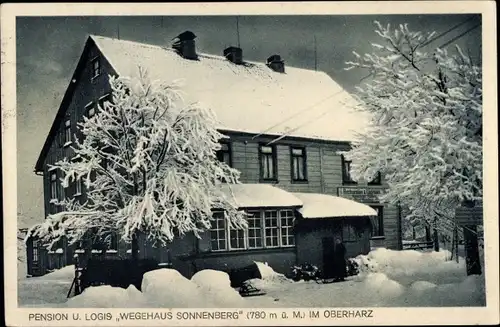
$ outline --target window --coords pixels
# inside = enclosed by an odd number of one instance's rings
[[[71,142],[71,122],[70,120],[66,120],[65,123],[64,141],[64,146],[66,146],[70,144]]]
[[[227,250],[226,235],[226,227],[224,213],[222,212],[215,212],[213,215],[212,225],[210,233],[211,233],[211,249],[214,251]]]
[[[343,184],[356,184],[356,181],[353,180],[351,176],[351,161],[345,159],[344,156],[341,156],[342,166],[342,170]]]
[[[378,172],[377,173],[373,179],[369,182],[368,181],[368,185],[380,185],[381,183],[381,174],[382,173]]]
[[[282,246],[293,246],[295,243],[295,239],[293,234],[293,230],[294,216],[292,211],[290,210],[282,210],[284,211],[280,211],[281,233],[281,241]]]
[[[293,232],[294,216],[294,211],[290,209],[286,210],[256,210],[248,212],[248,229],[234,229],[228,228],[222,212],[214,213],[210,234],[212,251],[273,248],[284,247],[290,247],[295,245],[295,240]]]
[[[51,199],[56,199],[58,198],[57,191],[57,173],[55,172],[51,172],[50,175],[50,195]]]
[[[291,147],[291,163],[292,177],[292,181],[307,181],[306,172],[306,157],[305,148]]]
[[[343,222],[342,229],[342,240],[345,242],[354,242],[358,240],[357,233],[355,227],[347,222]]]
[[[278,234],[279,230],[278,221],[278,212],[274,210],[272,211],[264,211],[264,219],[265,245],[267,247],[279,247],[279,238]]]
[[[99,58],[96,58],[92,60],[92,78],[94,78],[100,75],[101,71],[100,61]]]
[[[91,102],[85,106],[85,113],[86,117],[90,119],[91,118],[95,115],[95,108],[93,102]]]
[[[98,105],[98,106],[101,111],[104,107],[104,104],[111,101],[111,94],[109,93],[99,98]]]
[[[244,249],[245,247],[245,231],[242,229],[234,229],[230,228],[229,235],[230,243],[230,249]]]
[[[38,242],[34,240],[33,241],[32,245],[33,243],[32,249],[33,247],[32,260],[34,262],[38,262],[39,258],[38,246]]]
[[[262,180],[277,180],[276,169],[276,148],[273,146],[260,145],[259,149],[260,161],[260,176]]]
[[[221,162],[222,162],[231,167],[232,165],[230,144],[227,142],[223,142],[219,145],[221,145],[221,148],[217,151],[216,155],[218,160]]]
[[[262,239],[262,216],[260,210],[255,212],[249,212],[249,217],[247,218],[248,224],[248,248],[263,248]]]
[[[376,212],[377,210],[377,216],[374,216],[370,217],[370,220],[372,229],[372,233],[371,237],[382,237],[384,236],[383,217],[383,207],[381,206],[371,206]]]

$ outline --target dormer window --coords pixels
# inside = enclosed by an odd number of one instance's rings
[[[101,67],[99,57],[97,57],[92,60],[92,78],[95,78],[100,75],[101,71]]]

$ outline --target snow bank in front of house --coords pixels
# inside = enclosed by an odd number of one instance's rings
[[[73,265],[69,265],[62,268],[53,271],[49,273],[39,277],[37,278],[44,280],[61,280],[72,281],[75,275],[75,266]]]
[[[103,286],[91,287],[84,290],[83,293],[68,300],[65,305],[66,307],[75,308],[123,308],[144,307],[148,306],[145,298],[143,294],[135,288],[135,286],[131,285],[126,289],[104,285]]]
[[[236,290],[232,288],[229,276],[226,272],[207,269],[197,272],[191,279],[191,281],[198,286],[203,294],[207,297],[210,302],[216,303],[222,307],[240,307],[244,305],[244,300]]]
[[[463,259],[458,263],[448,260],[450,257],[450,252],[445,250],[437,252],[422,252],[414,250],[395,251],[383,248],[378,248],[365,255],[361,255],[353,259],[358,263],[361,276],[370,273],[384,273],[390,278],[395,280],[407,286],[416,281],[425,281],[436,284],[439,283],[457,283],[464,279],[466,270],[465,265],[465,260]]]
[[[114,308],[144,307],[153,308],[175,308],[240,307],[245,306],[245,300],[230,285],[229,276],[224,272],[212,270],[203,270],[195,274],[190,280],[181,275],[176,269],[158,269],[146,273],[143,278],[140,291],[131,285],[128,289],[106,286],[89,287],[81,294],[71,299],[65,305],[69,307]]]

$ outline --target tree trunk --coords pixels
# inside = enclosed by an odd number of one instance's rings
[[[430,227],[431,226],[426,225],[425,228],[425,234],[426,242],[431,242]]]
[[[454,237],[453,235],[455,242],[453,245],[454,247],[452,251],[455,252],[455,257],[457,264],[459,261],[459,257],[458,253],[459,247],[458,248],[459,242],[458,231],[458,227],[459,226],[455,225],[454,230]]]
[[[437,227],[434,227],[433,233],[434,243],[434,251],[439,252],[440,248],[439,247],[439,240],[438,231]]]
[[[464,238],[466,258],[466,263],[467,275],[480,275],[482,272],[480,260],[479,255],[478,243],[477,232],[477,227],[474,225],[464,226]]]
[[[138,237],[138,233],[136,232],[135,231],[132,237],[132,244],[131,252],[132,258],[134,261],[138,261],[139,259],[139,250]]]

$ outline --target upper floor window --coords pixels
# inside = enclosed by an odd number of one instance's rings
[[[100,75],[101,71],[101,67],[99,57],[92,59],[92,78],[94,78]]]
[[[370,217],[371,227],[372,227],[371,232],[371,237],[382,237],[384,236],[383,215],[383,206],[371,206],[377,213],[377,215],[375,216]]]
[[[54,171],[50,173],[50,198],[52,199],[56,199],[58,198],[57,189],[57,173]]]
[[[217,158],[220,162],[222,162],[231,167],[232,165],[231,151],[230,144],[229,142],[222,142],[220,145],[221,147],[217,152],[216,154]]]
[[[305,148],[301,147],[291,147],[291,165],[292,177],[292,181],[307,181],[306,170],[306,157]]]
[[[75,181],[75,192],[74,196],[77,196],[82,194],[82,180],[81,178],[77,178]]]
[[[378,171],[374,178],[370,181],[369,180],[368,185],[381,185],[381,173],[379,172]]]
[[[276,146],[259,145],[260,169],[260,176],[262,180],[277,180],[276,163],[277,160],[276,155]]]
[[[91,118],[95,115],[95,109],[94,104],[95,103],[91,102],[85,106],[85,116],[90,119]]]
[[[344,156],[341,156],[342,160],[342,178],[343,184],[356,184],[357,182],[352,179],[351,172],[351,163],[353,163],[349,160],[346,160]]]
[[[64,138],[64,146],[66,146],[70,144],[71,142],[71,122],[69,119],[65,121]]]
[[[99,98],[98,103],[99,109],[103,110],[102,109],[104,108],[104,104],[108,102],[111,102],[112,98],[110,93],[109,93]]]

